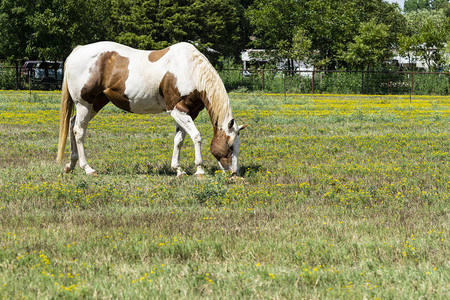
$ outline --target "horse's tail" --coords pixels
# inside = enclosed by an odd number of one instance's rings
[[[73,101],[68,90],[67,74],[67,70],[64,70],[64,75],[62,88],[60,111],[59,139],[58,145],[57,162],[61,163],[63,158],[67,138],[69,129],[69,125],[74,105]]]

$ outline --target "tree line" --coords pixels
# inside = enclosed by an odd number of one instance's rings
[[[273,56],[305,61],[323,68],[373,68],[392,57],[394,50],[403,55],[422,58],[433,68],[441,68],[449,63],[445,54],[450,52],[450,0],[406,0],[403,12],[398,5],[378,0],[169,0],[0,0],[0,60],[32,59],[63,60],[75,46],[102,40],[111,40],[141,49],[161,49],[179,41],[190,41],[214,61],[221,57],[238,59],[241,51],[247,48],[264,48]]]

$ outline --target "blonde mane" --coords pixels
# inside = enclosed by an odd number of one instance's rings
[[[197,51],[191,55],[190,63],[194,68],[193,72],[200,91],[205,91],[207,96],[206,101],[209,101],[209,107],[207,107],[211,119],[211,123],[222,128],[233,118],[228,95],[225,87],[218,73],[204,55]]]

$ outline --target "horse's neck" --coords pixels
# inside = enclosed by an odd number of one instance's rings
[[[194,49],[190,62],[197,84],[198,90],[206,92],[202,95],[204,96],[203,102],[209,114],[211,122],[213,126],[225,129],[229,121],[233,118],[229,101],[229,98],[225,87],[218,73],[203,54]]]
[[[224,129],[228,128],[228,124],[233,118],[233,116],[229,102],[228,97],[218,101],[226,101],[226,105],[224,104],[218,105],[217,103],[213,103],[213,101],[218,99],[205,99],[204,102],[210,118],[211,123],[215,129],[213,130],[220,129]]]

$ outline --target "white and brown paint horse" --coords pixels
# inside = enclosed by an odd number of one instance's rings
[[[57,161],[62,162],[67,136],[70,135],[70,146],[71,150],[70,161],[64,168],[66,172],[70,172],[75,168],[78,158],[81,167],[87,174],[97,175],[96,171],[89,166],[86,158],[84,144],[89,121],[109,102],[124,110],[134,113],[143,114],[170,113],[177,123],[171,166],[177,171],[177,177],[184,174],[179,164],[180,151],[187,132],[194,142],[195,152],[196,176],[204,174],[201,152],[201,136],[193,121],[202,109],[206,107],[214,130],[214,136],[212,140],[210,150],[223,170],[231,170],[232,174],[238,174],[238,158],[240,143],[239,131],[247,126],[237,126],[232,114],[228,95],[221,79],[216,71],[206,58],[193,45],[186,43],[179,43],[162,50],[152,51],[137,50],[123,45],[111,42],[100,42],[75,48],[66,61],[62,91],[60,128]],[[74,103],[76,107],[76,115],[72,116]]]

